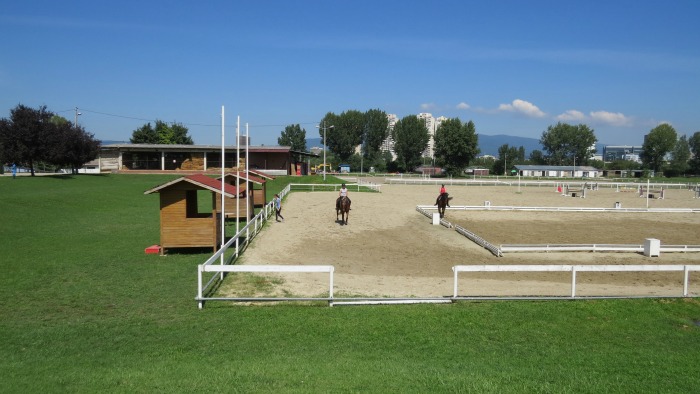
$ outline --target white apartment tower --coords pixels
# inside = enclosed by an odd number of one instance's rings
[[[395,125],[399,119],[396,114],[387,114],[388,124],[388,128],[389,132],[387,137],[382,144],[381,149],[382,152],[389,152],[392,156],[392,160],[396,160],[397,156],[394,150],[394,141],[391,136],[391,132],[393,131]]]

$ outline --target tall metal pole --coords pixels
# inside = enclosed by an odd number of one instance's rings
[[[77,127],[78,125],[78,116],[81,115],[78,111],[78,107],[76,105],[75,110],[75,117],[74,126]]]
[[[239,238],[238,234],[239,230],[240,196],[240,114],[237,118],[236,137],[237,157],[236,168],[237,166],[236,189],[237,196],[236,201],[236,254],[238,254],[239,248]]]
[[[224,176],[225,166],[225,110],[222,104],[221,113],[221,197],[220,208],[221,244],[220,248],[224,248],[225,243],[225,180]],[[224,266],[224,255],[222,252],[220,259],[220,264]],[[220,275],[221,281],[224,277],[223,271]]]
[[[326,178],[326,174],[327,170],[326,165],[326,151],[327,147],[326,132],[326,123],[324,119],[323,126],[324,135],[323,142],[324,153],[323,168],[323,179],[325,183]]]

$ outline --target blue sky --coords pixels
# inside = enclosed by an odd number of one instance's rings
[[[19,103],[34,107],[43,105],[72,121],[76,106],[80,109],[79,123],[101,140],[128,140],[135,129],[154,119],[184,123],[197,144],[221,144],[221,106],[225,106],[227,144],[234,144],[236,117],[249,126],[251,145],[275,145],[285,125],[300,124],[311,138],[319,136],[316,126],[327,112],[379,109],[402,117],[423,112],[474,122],[478,134],[539,138],[547,127],[560,121],[591,126],[600,143],[642,145],[644,135],[661,122],[671,123],[680,135],[700,132],[700,1],[413,1],[409,0],[305,1],[27,1],[5,2],[0,19],[0,117],[9,117],[9,111]]]

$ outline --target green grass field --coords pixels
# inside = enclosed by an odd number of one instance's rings
[[[207,260],[208,254],[145,255],[144,248],[159,242],[158,196],[142,193],[174,177],[156,175],[85,175],[70,177],[0,177],[0,392],[375,392],[582,393],[621,392],[687,393],[700,391],[700,299],[665,299],[523,302],[463,302],[446,305],[420,305],[327,307],[325,303],[248,306],[213,301],[200,311],[195,302],[197,265]],[[271,194],[283,186],[282,178],[271,186]]]

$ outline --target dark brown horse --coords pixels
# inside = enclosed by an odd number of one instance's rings
[[[443,193],[438,197],[437,201],[438,211],[440,215],[440,218],[443,218],[445,213],[445,209],[449,202],[452,198],[448,196],[448,193]]]
[[[338,216],[342,215],[340,223],[347,225],[348,223],[349,212],[351,203],[347,196],[342,196],[344,197],[340,197],[340,202],[337,204],[336,209],[337,216],[336,221],[339,221]]]

